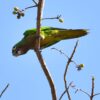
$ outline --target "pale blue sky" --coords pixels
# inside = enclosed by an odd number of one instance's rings
[[[13,57],[11,52],[13,45],[17,43],[23,36],[23,32],[27,29],[31,28],[36,26],[36,8],[31,9],[26,11],[25,13],[25,17],[19,20],[18,21],[14,15],[12,15],[13,7],[18,6],[19,8],[23,8],[33,4],[31,0],[27,1],[22,0],[1,0],[0,3],[0,28],[1,32],[0,37],[0,43],[1,47],[0,52],[0,92],[4,88],[7,83],[11,83],[9,87],[2,97],[1,100],[51,100],[51,95],[49,86],[40,65],[34,52],[35,51],[30,51],[26,54],[22,56],[18,57]],[[100,67],[100,34],[99,29],[100,31],[100,0],[47,0],[45,2],[44,12],[43,16],[46,17],[53,17],[58,15],[61,14],[63,19],[64,19],[64,23],[60,23],[56,20],[46,20],[42,22],[42,26],[48,26],[66,28],[71,29],[75,29],[80,28],[89,29],[89,35],[79,39],[79,45],[73,59],[79,64],[82,63],[86,66],[85,67],[82,71],[78,72],[76,69],[74,64],[71,64],[68,73],[68,77],[67,75],[68,82],[74,81],[75,85],[80,88],[87,91],[88,92],[90,92],[91,88],[91,76],[94,75],[96,79],[95,82],[95,90],[96,92],[100,92],[100,75],[99,77],[100,71],[99,73]],[[76,41],[76,39],[72,39],[74,40],[67,40],[60,42],[44,50],[43,51],[42,53],[47,65],[50,72],[53,78],[56,87],[57,93],[58,98],[59,98],[64,89],[63,76],[64,71],[66,63],[66,60],[64,56],[59,54],[57,51],[51,50],[52,47],[55,47],[62,50],[69,56],[72,51]],[[89,99],[86,94],[80,93],[74,94],[74,90],[72,88],[71,91],[72,100],[79,100],[83,98],[85,99],[83,100],[87,100]],[[98,96],[93,99],[95,100],[99,100],[100,96]],[[67,96],[65,95],[62,100],[66,100]]]

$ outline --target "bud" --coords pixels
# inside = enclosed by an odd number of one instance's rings
[[[77,67],[78,72],[79,71],[83,69],[81,68],[84,68],[84,64],[79,64]]]
[[[23,18],[25,14],[23,13],[20,14]]]
[[[84,64],[80,64],[79,67],[83,68],[84,66]]]
[[[92,76],[92,80],[95,80],[95,78],[96,77]]]
[[[16,11],[11,12],[15,15],[16,13],[17,15],[17,11]]]
[[[18,11],[20,9],[18,7],[14,7],[14,11]]]
[[[17,18],[17,19],[21,19],[19,18],[21,17],[18,13]]]
[[[59,22],[63,23],[65,21],[63,19],[59,18]]]

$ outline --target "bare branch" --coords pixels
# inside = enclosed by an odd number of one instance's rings
[[[61,95],[59,99],[60,100],[61,100],[64,95],[67,91],[65,90]],[[70,87],[74,87],[72,86],[73,82],[70,82],[70,83],[67,89],[69,90]]]
[[[91,95],[85,91],[81,89],[78,90],[84,93],[88,96],[89,96],[90,100],[93,100],[94,96],[100,95],[100,93],[94,94],[94,77],[92,77],[92,86],[91,91]]]
[[[32,0],[35,4],[35,5],[39,4],[34,0]]]
[[[84,93],[88,96],[90,97],[90,94],[85,91],[81,89],[78,90]]]
[[[49,20],[56,19],[61,23],[65,22],[64,21],[61,17],[61,15],[59,15],[55,17],[45,18],[40,19],[43,20]]]
[[[52,79],[50,74],[44,61],[42,55],[40,51],[40,34],[41,28],[40,30],[41,26],[41,22],[42,10],[44,2],[44,0],[39,0],[38,6],[37,19],[37,30],[36,35],[38,38],[37,37],[36,42],[35,51],[37,56],[42,68],[49,83],[51,89],[52,99],[53,100],[57,100],[56,94],[56,90]]]
[[[67,93],[68,99],[71,100],[71,98],[68,87],[66,78],[68,70],[69,65],[71,62],[75,52],[78,45],[78,41],[77,40],[75,47],[74,45],[74,49],[71,55],[68,60],[65,70],[64,75],[64,79],[65,91],[61,94],[60,99],[61,100],[64,94]]]
[[[78,71],[82,70],[83,67],[84,69],[84,64],[78,64],[73,60],[71,58],[71,62],[73,62],[75,64]],[[70,58],[61,50],[56,49],[58,48],[50,48],[57,51],[61,53],[59,54],[63,54],[68,60]]]
[[[59,54],[63,54],[68,60],[69,58],[63,51],[56,48],[50,48],[57,51],[61,53]],[[71,62],[72,62],[77,66],[79,65],[74,61],[72,59]]]
[[[6,86],[2,91],[0,95],[0,99],[2,96],[9,86],[9,84],[6,85]]]
[[[30,6],[25,8],[21,10],[22,12],[31,8],[36,7],[38,6],[36,5],[32,6]]]
[[[41,26],[41,22],[42,12],[44,0],[39,0],[37,14],[37,28],[36,37],[38,37],[36,40],[36,47],[34,48],[39,49],[40,49],[40,36]]]
[[[71,100],[71,98],[67,85],[66,75],[67,75],[69,64],[70,64],[76,50],[78,43],[78,41],[77,41],[73,51],[69,59],[68,60],[65,70],[64,75],[64,80],[66,92],[69,100]]]
[[[62,54],[68,59],[70,58],[61,50],[56,49],[58,48],[50,48],[57,51],[61,54]]]
[[[65,93],[66,93],[66,89],[61,95],[59,99],[60,100],[61,100]]]
[[[76,88],[76,86],[72,83],[74,82],[71,82],[68,87],[68,89],[71,87],[76,90],[75,92],[76,94],[79,90],[80,91],[84,93],[90,97],[90,95],[85,91],[81,89]]]
[[[100,93],[98,93],[94,94],[94,90],[95,86],[94,88],[94,82],[95,78],[93,76],[92,79],[92,85],[91,90],[91,94],[90,94],[85,91],[81,89],[77,89],[77,88],[70,85],[70,87],[71,87],[76,90],[75,93],[79,91],[80,91],[87,95],[90,99],[91,100],[93,100],[94,96],[100,95]],[[64,93],[65,93],[65,92],[64,91]],[[63,93],[63,95],[64,95],[64,94]]]
[[[55,17],[46,18],[42,18],[41,20],[45,20],[52,19],[60,19],[61,17],[61,15],[59,15]]]
[[[69,83],[68,88],[69,89],[71,87],[73,87],[74,89],[75,85],[73,85],[73,81]]]
[[[51,89],[52,99],[53,100],[57,100],[56,94],[56,90],[54,84],[54,83],[49,72],[43,59],[40,51],[37,51],[36,53],[39,61],[43,70],[48,81]]]
[[[71,82],[68,87],[68,89],[71,87],[76,90],[75,91],[76,94],[79,90],[80,91],[84,93],[88,96],[90,97],[90,94],[85,91],[81,89],[76,88],[76,86],[72,84],[74,83],[72,82]],[[65,91],[64,92],[65,94]]]
[[[92,77],[92,86],[91,93],[90,100],[93,100],[94,94],[94,77]]]
[[[100,93],[96,93],[96,94],[93,95],[95,96],[100,95]]]

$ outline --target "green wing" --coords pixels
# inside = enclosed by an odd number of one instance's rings
[[[45,38],[42,40],[41,41],[41,48],[44,48],[52,45],[62,40],[69,39],[77,38],[85,35],[88,33],[87,30],[81,29],[74,29],[76,30],[68,29],[64,29],[51,27],[50,26],[49,30],[44,31],[42,34],[44,34]]]
[[[67,39],[77,38],[85,35],[88,33],[87,30],[81,29],[74,29],[76,30],[68,29],[57,28],[51,27],[42,27],[41,30],[41,35],[43,39],[41,39],[41,48],[45,48],[54,44],[62,40]],[[27,38],[27,36],[31,36],[31,34],[34,38],[36,32],[36,28],[32,28],[34,29],[30,29],[24,32],[24,37]]]

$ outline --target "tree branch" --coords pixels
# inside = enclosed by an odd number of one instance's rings
[[[75,93],[79,91],[80,91],[85,94],[91,99],[89,100],[93,100],[94,96],[100,95],[100,93],[98,93],[94,94],[94,87],[95,89],[94,84],[95,86],[94,81],[95,80],[93,76],[92,78],[92,83],[91,90],[91,94],[90,94],[85,91],[81,89],[78,89],[74,87],[75,91],[76,89]],[[73,87],[72,86],[72,88],[73,88]]]
[[[71,83],[67,86],[67,90],[69,90],[70,87],[75,87],[71,84],[73,84],[73,82],[69,82]],[[61,100],[64,95],[67,91],[65,90],[60,97],[59,100]]]
[[[40,49],[40,36],[41,26],[41,22],[42,10],[44,2],[44,0],[39,0],[38,5],[37,18],[37,29],[36,36],[39,38],[36,38],[36,40],[35,51],[37,56],[42,68],[49,83],[50,89],[51,87],[52,100],[57,100],[55,87],[53,81],[47,68],[42,56],[41,52],[39,51]]]
[[[82,92],[85,94],[90,97],[90,94],[85,91],[81,89],[78,90]]]
[[[63,51],[56,48],[50,48],[57,51],[61,54],[64,55],[68,60],[69,58]],[[76,65],[77,71],[80,66],[81,65],[78,65],[75,61],[71,59],[71,63],[72,62]]]
[[[37,7],[37,5],[33,5],[35,6],[30,6],[25,8],[21,10],[22,12],[28,9],[35,7]]]
[[[90,100],[93,100],[94,94],[94,78],[92,76],[92,86],[91,93]]]
[[[61,15],[59,15],[55,17],[43,18],[40,20],[49,20],[56,19],[60,22],[63,23],[64,21],[61,17]]]
[[[41,22],[42,12],[44,0],[39,0],[37,10],[37,27],[36,25],[37,28],[36,37],[38,37],[36,40],[36,49],[40,49],[40,36],[41,26]]]
[[[54,19],[60,19],[61,17],[61,15],[59,15],[55,17],[46,18],[42,18],[42,20]]]
[[[38,3],[34,0],[31,0],[35,3],[36,6],[37,4]]]
[[[44,72],[47,79],[49,83],[50,89],[51,87],[52,100],[57,100],[56,94],[56,90],[54,84],[54,83],[49,72],[43,59],[40,51],[37,51],[36,53],[39,61]]]
[[[93,95],[95,96],[100,95],[100,93],[96,93],[96,94]]]
[[[5,88],[4,88],[0,94],[0,99],[2,96],[9,86],[9,84],[7,84]]]
[[[65,93],[66,93],[66,89],[61,95],[59,99],[60,100],[61,100]]]
[[[77,41],[73,51],[71,55],[68,60],[65,70],[64,75],[64,80],[65,90],[60,97],[60,99],[58,100],[61,100],[64,94],[67,93],[68,99],[71,100],[71,98],[68,87],[66,77],[68,70],[69,65],[72,61],[72,59],[76,50],[76,49],[78,45],[78,41]]]
[[[58,48],[51,48],[52,50],[56,50],[57,51],[61,54],[62,54],[68,59],[70,58],[61,50],[56,49]]]
[[[69,59],[68,60],[65,70],[64,75],[64,77],[65,89],[69,100],[71,100],[71,97],[69,91],[67,87],[68,87],[67,84],[66,76],[67,74],[69,65],[73,57],[76,50],[77,44],[78,46],[78,41],[77,41],[73,51]]]

